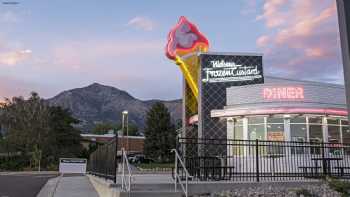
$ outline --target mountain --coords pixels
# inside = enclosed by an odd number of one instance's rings
[[[79,119],[82,122],[78,125],[84,132],[88,132],[93,128],[96,123],[103,122],[107,122],[120,123],[122,118],[121,115],[123,110],[128,110],[129,118],[129,122],[136,124],[142,130],[145,124],[146,113],[155,102],[163,102],[168,108],[174,122],[175,121],[181,118],[181,100],[164,101],[160,100],[151,100],[145,101],[135,98],[125,91],[109,86],[102,85],[97,83],[95,83],[86,87],[73,89],[60,93],[56,96],[47,100],[50,105],[59,106],[70,110],[75,118]]]

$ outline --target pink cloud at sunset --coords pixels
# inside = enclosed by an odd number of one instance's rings
[[[265,35],[262,36],[261,36],[257,39],[256,43],[258,47],[263,47],[267,45],[270,40],[269,36]]]
[[[0,102],[2,102],[7,98],[11,99],[14,96],[21,96],[28,97],[30,93],[30,92],[34,91],[41,92],[48,92],[49,88],[48,87],[44,87],[34,83],[23,80],[18,79],[11,77],[4,76],[0,76],[0,82],[1,80],[0,87]],[[45,93],[44,96],[46,95]]]
[[[25,50],[16,51],[4,52],[0,52],[0,66],[1,64],[8,65],[13,65],[17,64],[17,63],[29,58],[31,55],[32,51],[27,49]]]
[[[262,48],[266,55],[265,57],[268,64],[267,70],[269,73],[309,79],[318,80],[329,82],[343,83],[341,72],[338,72],[342,69],[341,64],[339,36],[335,1],[323,0],[288,0],[266,0],[264,3],[263,13],[256,18],[261,20],[265,23],[266,32],[257,39],[256,43],[259,48]]]

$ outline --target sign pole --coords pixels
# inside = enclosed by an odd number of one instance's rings
[[[347,102],[348,112],[348,117],[350,120],[350,66],[350,1],[348,0],[337,0],[338,19],[339,23],[339,27],[341,46],[342,50],[343,64],[344,79],[345,85]]]

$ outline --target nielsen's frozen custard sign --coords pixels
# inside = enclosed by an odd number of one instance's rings
[[[262,65],[250,65],[252,64],[246,65],[238,64],[237,65],[235,61],[217,60],[211,60],[213,61],[209,61],[209,63],[208,67],[204,68],[203,69],[204,75],[202,79],[202,82],[206,83],[227,82],[246,81],[250,81],[258,79],[262,79],[263,77],[261,66]]]

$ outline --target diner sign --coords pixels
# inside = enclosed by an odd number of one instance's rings
[[[286,87],[267,87],[263,88],[262,95],[263,93],[263,98],[266,100],[303,100],[304,98],[304,88],[301,86],[296,87],[294,86],[288,86]]]

